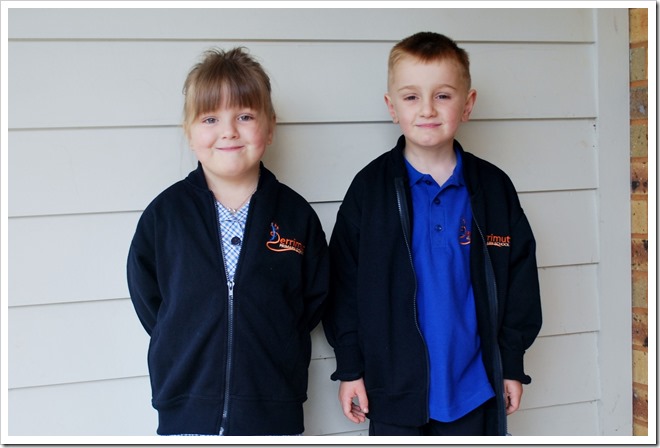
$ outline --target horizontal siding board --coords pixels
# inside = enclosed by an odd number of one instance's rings
[[[47,306],[15,307],[9,309],[9,320],[8,357],[11,368],[9,379],[9,389],[14,388],[91,381],[144,375],[148,372],[146,366],[148,337],[139,322],[129,300],[119,300],[61,304]]]
[[[77,301],[125,298],[129,296],[126,281],[126,261],[130,243],[140,214],[134,213],[117,213],[17,219],[9,219],[8,271],[9,275],[8,290],[10,306]]]
[[[553,440],[546,437],[559,436],[600,436],[598,426],[598,401],[586,402],[519,411],[508,417],[508,430],[514,436],[544,436],[543,441],[529,441],[533,443],[546,443]],[[577,444],[582,441],[571,439],[569,444]],[[594,443],[595,439],[591,438],[583,443]]]
[[[292,8],[280,9],[258,8],[251,9],[241,8],[195,9],[191,8],[153,9],[24,9],[12,8],[9,12],[9,39],[201,39],[218,40],[231,39],[272,40],[382,40],[396,41],[419,30],[436,30],[447,34],[458,40],[464,39],[473,40],[576,42],[588,42],[593,40],[592,11],[588,9],[566,8],[537,9],[471,8],[365,8],[355,9],[333,8]]]
[[[10,411],[8,415],[8,436],[49,436],[47,440],[32,443],[52,443],[52,437],[65,436],[155,436],[158,423],[157,414],[150,404],[151,393],[148,376],[133,378],[125,378],[103,381],[10,390],[5,394]],[[109,443],[106,438],[98,443]],[[131,443],[140,443],[134,439],[131,439]]]
[[[600,388],[598,372],[598,336],[597,332],[538,338],[527,352],[525,356],[525,372],[532,377],[532,383],[525,386],[521,409],[528,409],[584,402],[594,401],[600,399]]]
[[[9,216],[25,216],[112,212],[143,209],[163,189],[186,176],[197,165],[180,127],[147,127],[137,128],[34,130],[9,132]],[[593,120],[532,121],[473,121],[465,124],[457,137],[465,149],[497,165],[507,172],[520,192],[593,189],[597,187],[595,138]],[[277,128],[273,145],[266,152],[264,162],[281,180],[312,202],[341,201],[356,172],[376,157],[393,147],[400,133],[399,128],[391,123],[343,123],[339,124],[280,124]]]
[[[33,42],[9,42],[8,82],[10,94],[9,101],[9,129],[71,127],[176,125],[181,122],[182,87],[186,74],[204,50],[211,46],[234,46],[245,42],[123,42]],[[252,52],[262,62],[272,78],[274,103],[281,123],[358,122],[389,121],[389,116],[383,104],[383,95],[386,89],[386,62],[391,43],[371,42],[347,43],[302,42],[284,43],[260,42],[248,44]],[[473,112],[473,119],[560,118],[595,117],[595,107],[593,75],[588,62],[593,58],[593,45],[476,43],[464,45],[470,53],[474,87],[479,91],[478,105]],[[60,60],[89,62],[84,64],[60,64]],[[43,76],[44,67],[48,67],[48,77]]]
[[[585,265],[552,267],[539,269],[539,277],[543,315],[543,324],[541,329],[540,336],[545,336],[587,332],[594,332],[599,330],[598,279],[598,264],[587,264]]]
[[[520,200],[535,235],[537,246],[537,257],[538,265],[542,267],[595,263],[599,261],[599,245],[597,232],[592,230],[597,228],[596,190],[583,190],[579,191],[528,193],[520,195]]]

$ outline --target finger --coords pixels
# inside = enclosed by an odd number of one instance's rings
[[[350,400],[343,400],[341,404],[344,415],[350,420],[356,423],[360,423],[359,419],[354,415],[354,412],[352,400],[348,399]]]
[[[366,392],[362,391],[359,391],[357,395],[357,396],[359,403],[360,408],[363,413],[366,414],[369,412],[368,408],[369,404]]]
[[[506,409],[507,415],[509,415],[517,411],[519,407],[520,403],[520,397],[513,395],[509,394],[506,399],[507,401],[507,405]]]
[[[355,404],[353,404],[352,409],[352,413],[354,417],[358,420],[356,423],[362,423],[366,420],[366,416],[359,406]]]

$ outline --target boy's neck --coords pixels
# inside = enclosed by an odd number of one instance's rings
[[[457,162],[457,158],[453,146],[434,150],[426,150],[418,148],[413,148],[406,144],[404,151],[404,156],[409,163],[418,171],[423,174],[429,174],[439,185],[443,185],[452,175]]]

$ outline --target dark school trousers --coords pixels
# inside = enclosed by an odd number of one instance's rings
[[[459,419],[452,422],[442,422],[431,419],[428,423],[420,427],[414,427],[400,426],[377,422],[371,420],[369,427],[369,436],[481,436],[485,434],[485,415],[484,406],[482,405]]]

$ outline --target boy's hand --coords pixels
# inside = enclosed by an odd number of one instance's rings
[[[344,414],[347,418],[355,423],[363,423],[366,419],[366,415],[368,412],[368,401],[363,379],[361,378],[354,381],[341,381],[339,389],[339,400]],[[353,402],[354,398],[357,398],[357,404]]]
[[[509,415],[517,411],[520,405],[522,395],[523,391],[523,387],[521,382],[514,380],[504,379],[504,390],[505,398],[506,414]]]

